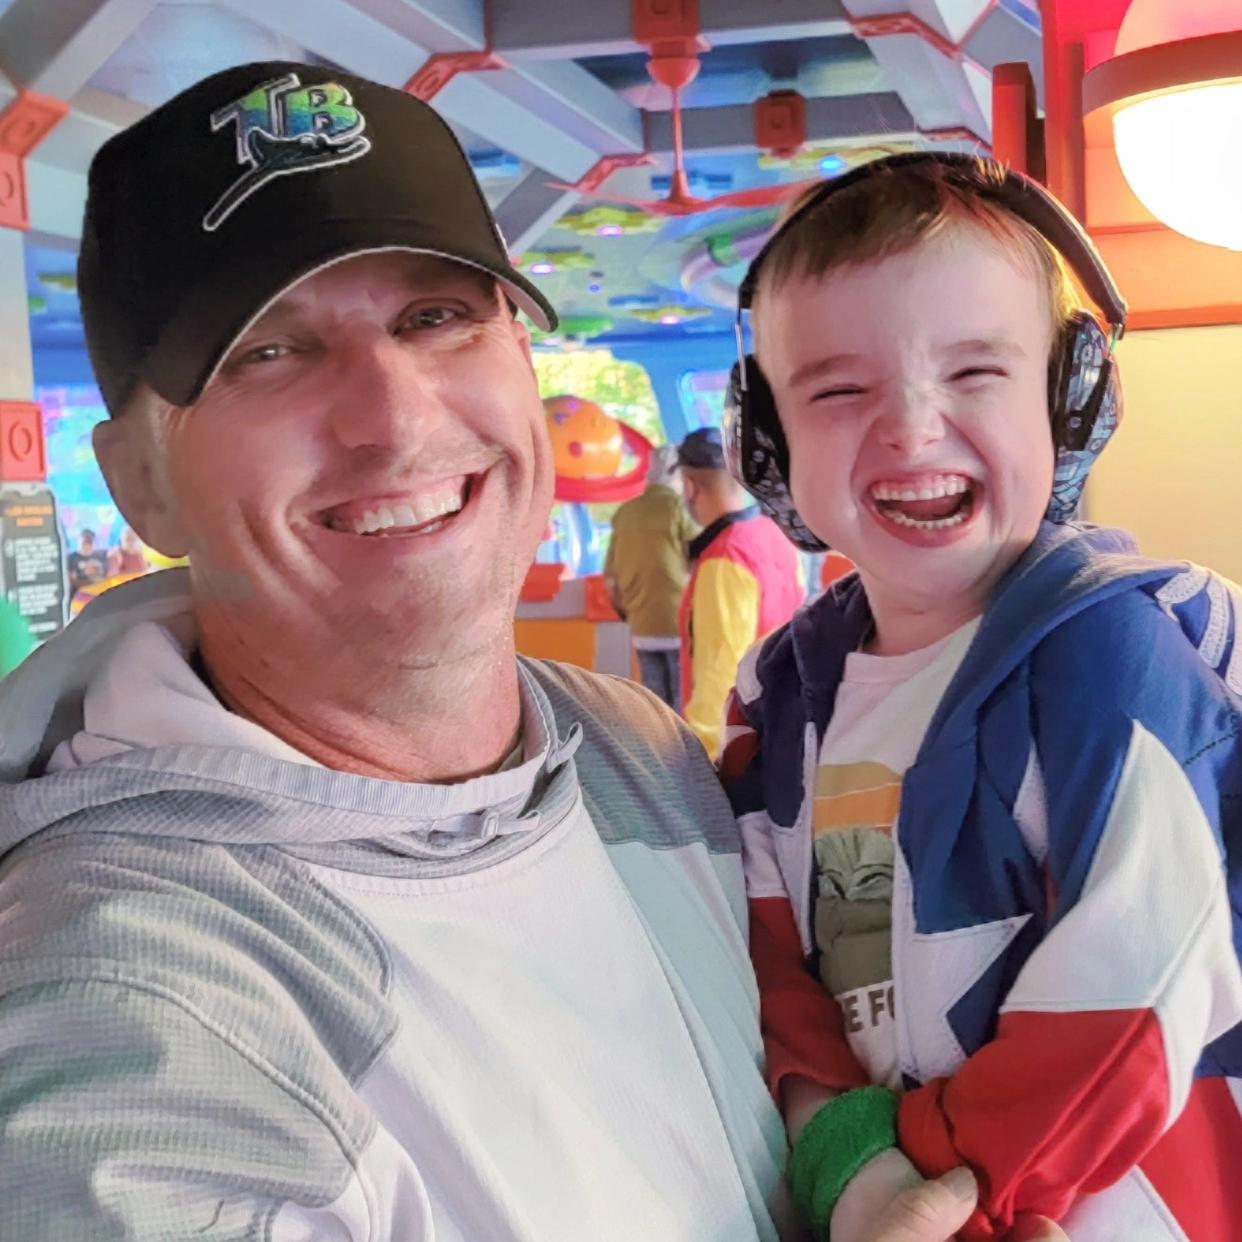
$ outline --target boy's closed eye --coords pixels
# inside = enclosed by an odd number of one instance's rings
[[[962,367],[951,374],[950,381],[955,382],[984,379],[995,377],[1002,378],[1007,377],[1009,373],[1005,368],[994,365],[978,365]]]
[[[817,402],[837,398],[857,396],[866,392],[866,388],[856,384],[840,384],[812,393],[811,402]]]

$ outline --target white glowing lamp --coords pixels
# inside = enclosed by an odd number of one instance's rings
[[[1087,111],[1102,105],[1111,107],[1116,154],[1128,184],[1147,210],[1172,229],[1198,241],[1242,251],[1242,0],[1133,0],[1119,29],[1114,57],[1093,69],[1084,80],[1084,104]]]

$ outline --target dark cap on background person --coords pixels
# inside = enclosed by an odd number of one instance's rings
[[[501,235],[460,145],[445,121],[429,106],[405,93],[329,67],[271,61],[227,69],[192,86],[104,144],[92,161],[77,279],[88,348],[106,406],[119,414],[140,381],[177,406],[195,402],[232,344],[256,317],[292,283],[348,255],[396,249],[448,258],[496,277],[508,299],[545,330],[556,326],[556,313],[541,292],[511,264]]]
[[[716,428],[700,428],[690,433],[683,439],[678,447],[678,465],[683,467],[703,469],[725,470],[726,466],[721,431]]]

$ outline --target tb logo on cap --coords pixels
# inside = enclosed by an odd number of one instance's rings
[[[265,83],[211,115],[213,133],[235,121],[237,159],[247,170],[230,186],[203,218],[203,229],[213,232],[250,195],[275,177],[345,163],[366,154],[372,145],[364,133],[366,119],[354,105],[348,90],[333,81],[303,88],[296,73]]]

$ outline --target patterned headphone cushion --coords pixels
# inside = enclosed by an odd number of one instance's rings
[[[726,393],[724,441],[727,461],[734,476],[755,498],[764,512],[776,521],[790,540],[800,549],[813,552],[825,550],[826,545],[809,530],[796,512],[788,486],[789,462],[788,447],[768,382],[752,355],[745,355],[746,381],[743,388],[740,362],[733,365]]]
[[[1088,473],[1119,424],[1123,407],[1118,370],[1113,360],[1108,339],[1094,317],[1086,312],[1078,312],[1067,326],[1050,368],[1049,403],[1054,445],[1056,452],[1053,489],[1047,512],[1048,520],[1059,523],[1075,519]]]

